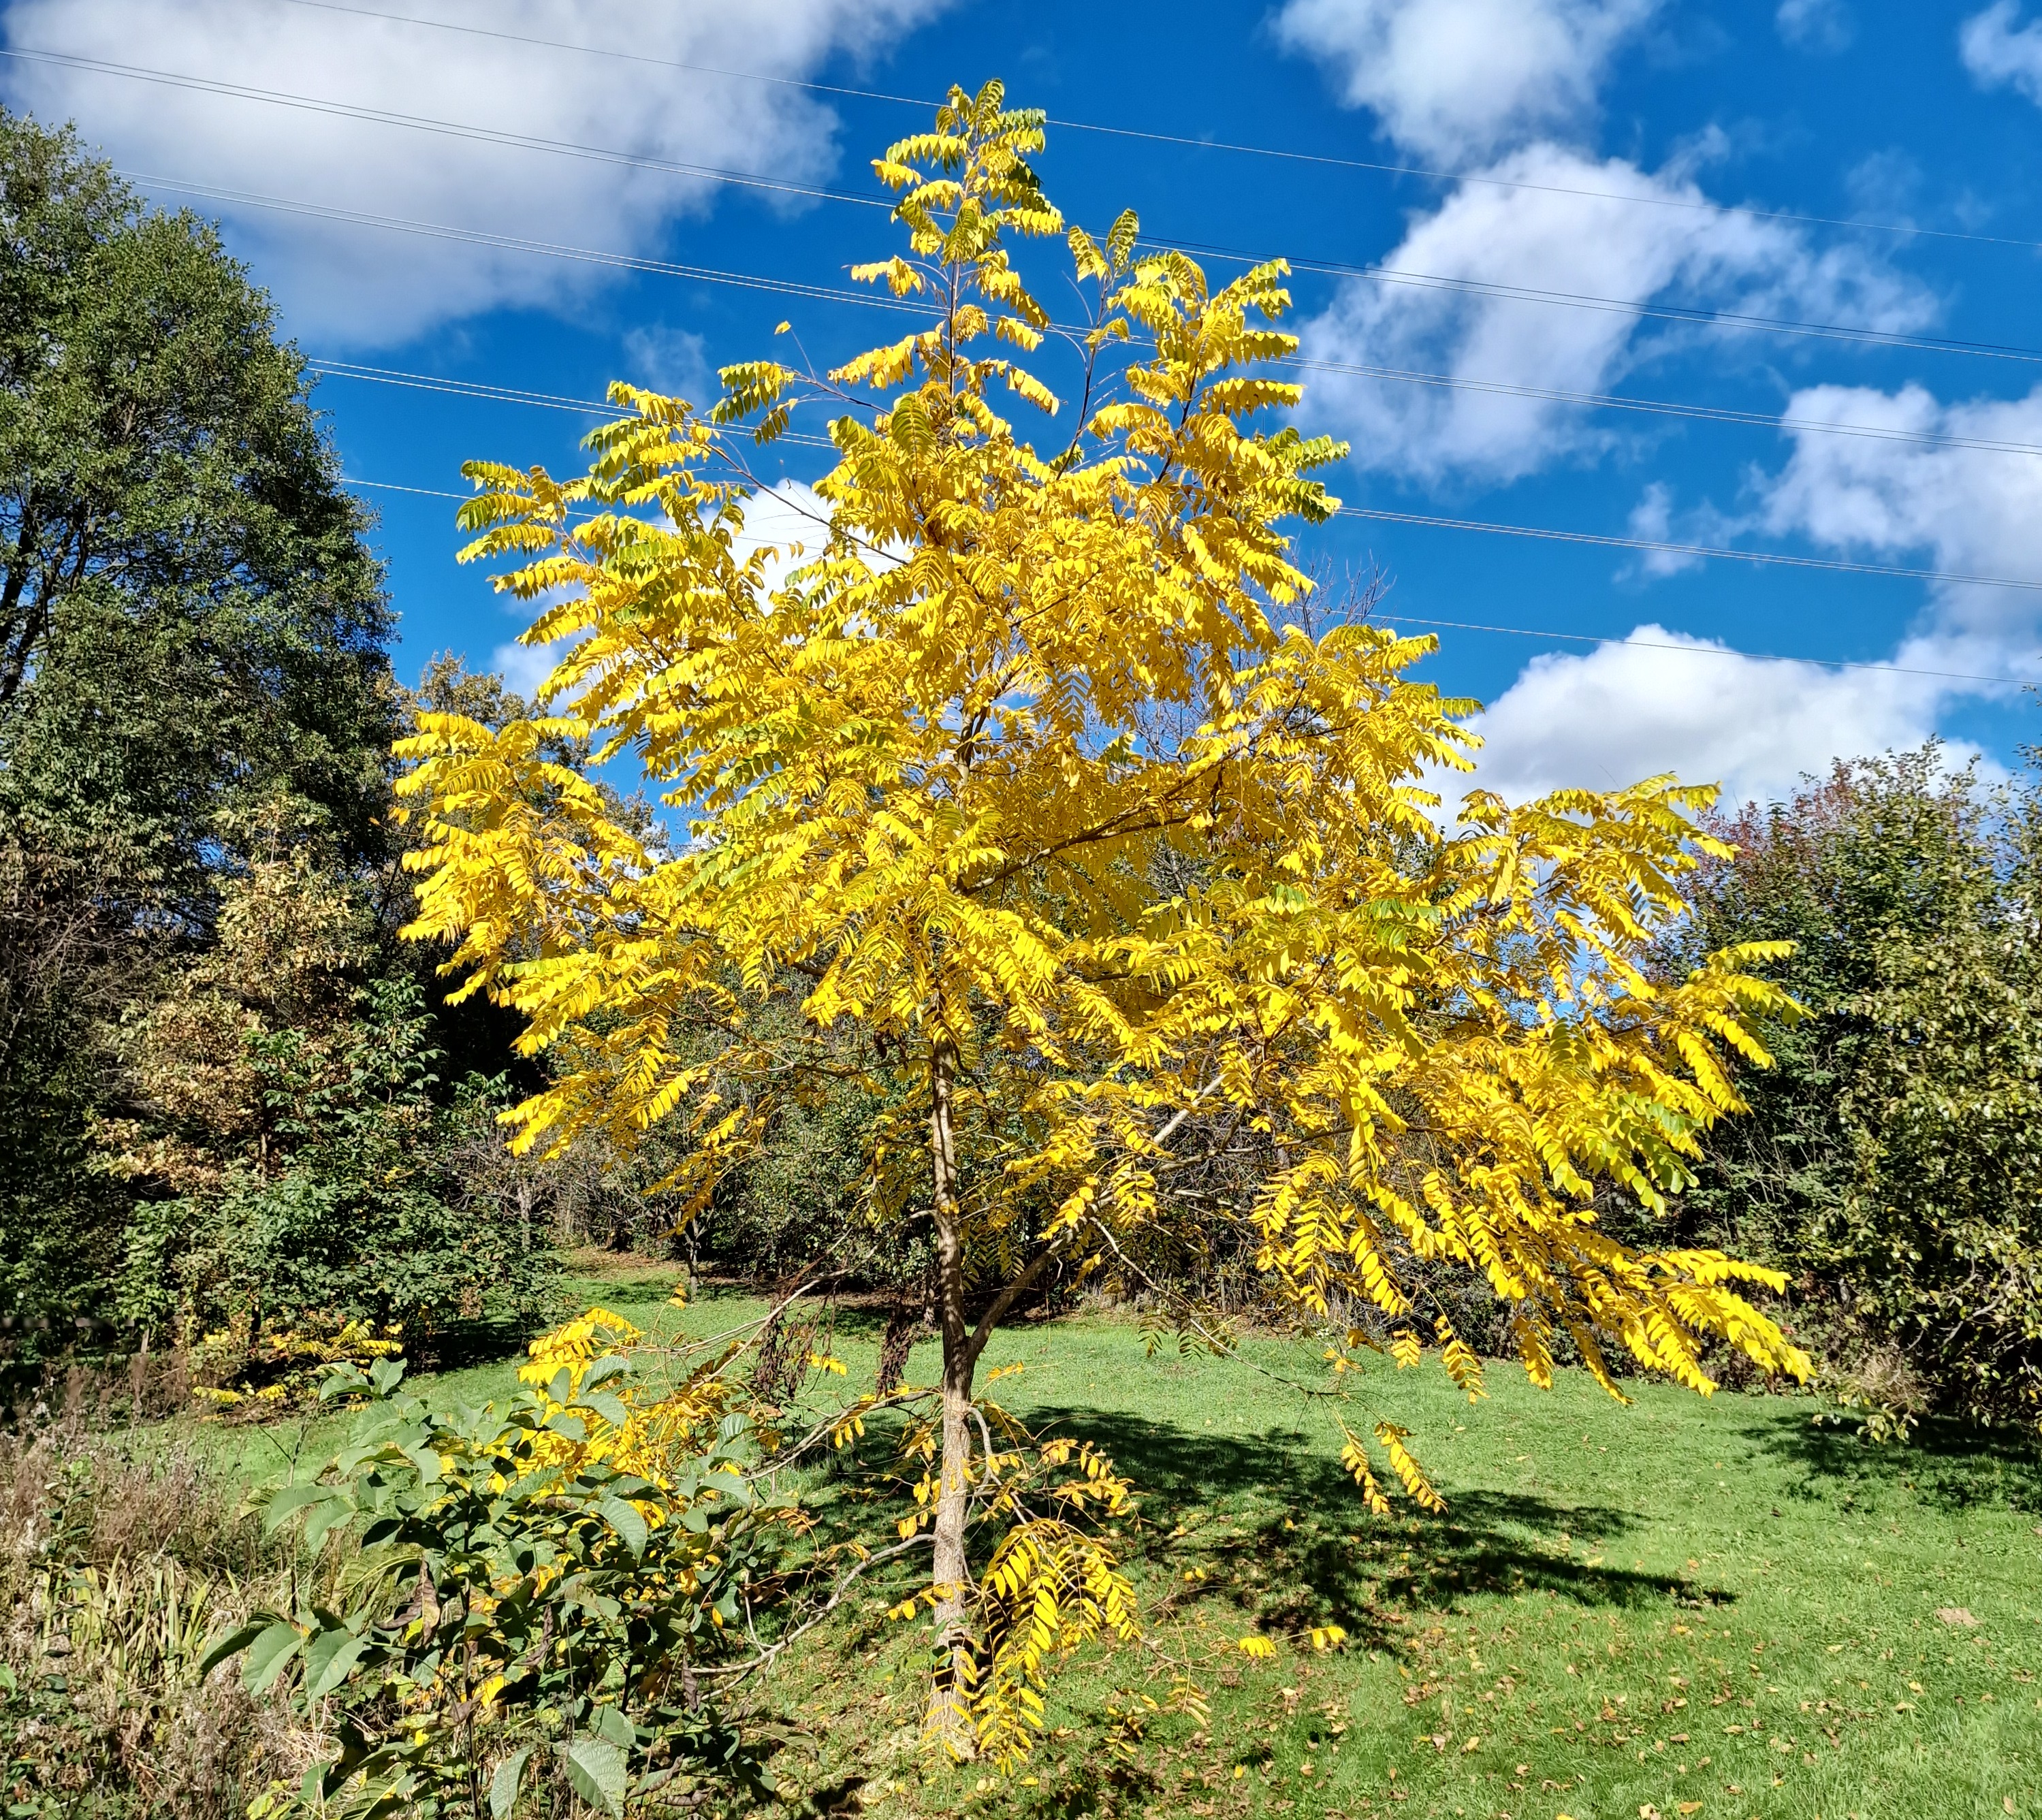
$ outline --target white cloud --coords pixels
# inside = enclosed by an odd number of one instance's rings
[[[1832,760],[1916,744],[1933,731],[1935,710],[1948,684],[1884,670],[1841,671],[1794,660],[1742,656],[1715,643],[1647,625],[1582,655],[1542,655],[1472,724],[1486,743],[1477,756],[1477,785],[1520,801],[1563,787],[1614,788],[1670,771],[1686,782],[1719,782],[1728,801],[1767,797],[1790,791],[1803,773],[1824,773]]]
[[[1818,250],[1799,229],[1713,205],[1684,173],[1649,174],[1621,159],[1597,160],[1542,143],[1510,155],[1484,174],[1528,188],[1465,183],[1433,213],[1417,221],[1382,265],[1390,273],[1642,303],[1667,293],[1748,315],[1799,316],[1897,331],[1920,327],[1934,312],[1929,293],[1850,244]],[[1307,360],[1445,375],[1470,384],[1459,388],[1336,373],[1308,373],[1307,409],[1321,426],[1351,439],[1358,466],[1412,479],[1507,481],[1600,446],[1609,438],[1576,405],[1481,386],[1590,393],[1604,391],[1675,336],[1732,332],[1668,328],[1624,310],[1575,308],[1425,285],[1354,278],[1344,283],[1326,312],[1301,328]]]
[[[1812,428],[1794,430],[1792,455],[1780,473],[1761,480],[1760,524],[1775,535],[1802,534],[1830,549],[1883,560],[1927,557],[1929,566],[1948,572],[2042,580],[2042,457],[1997,448],[1827,434]],[[1943,404],[1917,384],[1890,394],[1870,388],[1826,385],[1797,392],[1783,414],[1796,424],[1842,423],[1977,443],[2042,446],[2042,386],[2022,398]],[[1911,648],[1937,667],[1994,674],[2032,662],[2032,649],[2042,618],[2042,591],[1944,583],[1932,588],[1931,611]]]
[[[1288,0],[1275,22],[1279,42],[1329,65],[1348,104],[1373,110],[1389,136],[1427,157],[1456,162],[1578,123],[1590,112],[1602,71],[1619,44],[1654,11],[1658,0]]]
[[[1656,480],[1649,484],[1629,517],[1627,533],[1634,538],[1654,542],[1690,542],[1696,540],[1676,536],[1673,519],[1673,505],[1672,490],[1666,482]],[[1700,567],[1707,559],[1677,549],[1654,549],[1639,553],[1635,572],[1658,579]]]
[[[560,645],[533,646],[508,641],[496,647],[491,655],[489,667],[503,676],[507,686],[529,702],[533,699],[565,648]]]
[[[1795,48],[1817,52],[1837,52],[1848,47],[1855,33],[1855,19],[1845,0],[1781,0],[1776,15],[1776,25],[1784,40]]]
[[[686,163],[813,182],[834,169],[836,118],[830,109],[801,90],[288,3],[250,5],[245,0],[13,0],[0,18],[7,44]],[[52,120],[69,117],[124,168],[166,178],[338,208],[620,250],[649,249],[674,217],[707,211],[722,187],[716,180],[439,135],[54,64],[7,59],[8,100]],[[560,308],[604,281],[597,267],[203,200],[233,221],[237,245],[277,293],[292,328],[333,344],[389,345],[444,320],[503,305]],[[491,32],[600,44],[651,57],[798,78],[835,52],[874,50],[938,8],[943,0],[724,0],[714,6],[662,4],[623,14],[594,0],[502,0],[485,11]]]
[[[706,411],[721,395],[721,388],[708,358],[705,338],[700,333],[665,325],[634,327],[622,338],[627,365],[624,377],[631,383],[683,399]]]
[[[1650,625],[1581,656],[1540,656],[1474,724],[1489,744],[1478,758],[1480,782],[1516,800],[1567,784],[1601,788],[1669,770],[1692,782],[1720,781],[1732,797],[1777,794],[1832,760],[1918,744],[1936,729],[1940,710],[1959,698],[2010,698],[2018,679],[2042,676],[2042,591],[1941,582],[1931,585],[1919,620],[1883,668],[1846,669],[1727,652],[1724,647]],[[1793,452],[1779,472],[1753,475],[1756,508],[1741,522],[1718,519],[1709,541],[1726,541],[1741,531],[1806,537],[1824,550],[1864,560],[1914,563],[1952,573],[2042,581],[2042,457],[2018,451],[2042,445],[2042,387],[2023,398],[1944,404],[1917,384],[1890,394],[1870,388],[1829,385],[1803,389],[1786,406]],[[1663,538],[1673,524],[1671,494],[1650,486],[1631,517],[1635,534]],[[1822,423],[1897,432],[1887,438],[1824,432]],[[1674,573],[1687,561],[1641,562],[1646,573]]]
[[[1997,0],[1995,3],[1964,21],[1959,33],[1960,51],[1966,68],[1982,88],[2011,86],[2042,105],[2042,20],[2015,30],[2021,8],[2017,0]]]

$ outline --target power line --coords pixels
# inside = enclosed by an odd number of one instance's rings
[[[1708,327],[1844,341],[1892,349],[2042,364],[2042,351],[2014,346],[1914,335],[1842,324],[1813,323],[1497,283],[1363,263],[1283,254],[1293,270],[1467,294],[1488,299],[1577,308]],[[890,209],[889,200],[740,172],[372,109],[63,54],[0,48],[0,55],[40,61],[383,125],[704,178],[821,200]],[[1271,257],[1216,244],[1150,239],[1151,246],[1252,265]]]
[[[1946,435],[1890,426],[1835,423],[1673,401],[1570,392],[1415,371],[1298,360],[1279,363],[1314,370],[1598,408],[1616,409],[1752,427],[1837,434],[2042,458],[2042,444]],[[330,377],[405,386],[484,400],[604,415],[614,414],[617,407],[606,401],[571,400],[512,387],[314,357],[307,364]]]
[[[330,377],[369,382],[488,402],[495,402],[569,412],[582,415],[594,415],[615,417],[618,407],[609,402],[576,399],[484,383],[308,357],[306,363],[309,369]]]
[[[927,307],[879,292],[847,289],[630,254],[589,249],[268,197],[136,172],[123,172],[131,181],[166,190],[240,205],[622,270],[763,291],[809,300],[927,315]],[[1279,363],[1303,370],[1563,403],[1782,430],[1834,434],[2028,456],[2042,455],[2042,445],[1883,426],[1848,424],[1777,417],[1765,413],[1685,402],[1534,387],[1476,377],[1294,357]],[[319,363],[338,373],[352,363]],[[454,389],[453,383],[434,380],[435,388]]]
[[[2042,241],[1895,223],[1718,204],[1707,200],[1607,190],[1421,167],[1051,117],[1046,124],[1062,129],[1194,150],[1217,151],[1374,174],[1719,214],[1798,225],[1823,226],[2042,250]],[[705,64],[338,3],[337,0],[283,0],[302,7],[479,37],[813,93],[932,110],[938,104],[927,98]]]
[[[1897,426],[1836,423],[1681,401],[1576,392],[1473,377],[1299,358],[1277,363],[1325,373],[1574,405],[1795,432],[1812,432],[2028,456],[2042,456],[2042,444],[1950,435]]]
[[[639,168],[779,193],[892,210],[892,201],[740,171],[414,115],[64,53],[0,47],[0,55],[207,94],[251,101],[339,118],[610,164]]]
[[[1873,662],[1752,652],[1725,646],[1678,643],[1435,618],[1398,614],[1385,614],[1385,624],[1420,625],[1555,641],[1651,649],[1691,656],[1738,659],[1753,662],[1803,663],[1826,668],[1870,671],[2025,687],[2032,679],[1975,673],[1954,672]],[[1440,520],[1407,520],[1435,524],[1459,529],[1510,531],[1516,534],[1555,537],[1574,541],[1670,550],[1681,546],[1640,544],[1639,541]],[[342,477],[346,486],[465,503],[476,495],[385,482],[350,476]],[[1799,560],[1761,552],[1717,551],[1707,552],[1761,562]],[[1914,575],[1922,572],[1845,564],[1863,572]],[[2042,589],[2042,583],[1998,582],[1998,585]],[[1348,508],[1342,516],[1394,517]],[[1980,578],[1951,576],[1937,579],[1975,581]]]
[[[2019,686],[2028,686],[2034,679],[1974,673],[1954,672],[1876,662],[1749,652],[1725,646],[1640,639],[1635,635],[1622,637],[1446,620],[1386,613],[1384,622],[1457,629],[1534,639],[1653,650],[1769,663],[1803,663],[1826,668],[1860,671]]]
[[[1422,528],[1513,537],[1577,545],[1864,575],[1939,584],[2002,587],[2042,593],[2042,579],[1993,576],[1718,546],[1700,545],[1550,527],[1455,518],[1369,507],[1343,506],[1334,516]],[[1520,629],[1504,627],[1467,626],[1462,629],[1501,631]],[[447,492],[434,496],[465,499],[472,495]],[[389,490],[430,492],[430,489],[392,488]],[[365,480],[358,484],[367,486],[390,486],[387,484]],[[1967,678],[1973,680],[2004,680],[2007,679]]]
[[[1719,310],[1619,299],[1408,271],[1398,268],[1297,256],[1259,254],[1213,244],[1179,241],[1168,245],[1184,252],[1256,266],[1280,256],[1291,270],[1432,289],[1455,291],[1500,300],[1535,303],[1686,323],[1849,342],[1904,350],[1960,354],[2042,365],[2042,350],[1946,338],[1918,336],[1842,324],[1807,323]]]
[[[621,270],[758,290],[805,299],[925,315],[932,313],[930,306],[893,297],[885,291],[858,290],[752,274],[626,253],[568,246],[479,229],[457,227],[263,195],[141,172],[120,170],[116,174],[154,189],[265,209]]]
[[[1933,583],[2003,587],[2042,593],[2042,580],[1983,575],[1726,547],[1692,545],[1546,527],[1456,518],[1369,507],[1341,507],[1334,515],[1424,528],[1499,535],[1700,559],[1719,559],[1754,564],[1907,579]]]
[[[579,399],[500,385],[308,356],[306,367],[323,377],[368,382],[485,402],[500,403],[617,419],[621,408],[613,401]],[[826,436],[784,430],[775,442],[828,449],[836,446]]]

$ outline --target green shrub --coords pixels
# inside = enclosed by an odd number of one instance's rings
[[[527,1388],[506,1405],[439,1412],[397,1390],[401,1363],[332,1371],[326,1394],[368,1394],[381,1406],[368,1433],[330,1459],[312,1481],[278,1488],[264,1499],[270,1531],[302,1518],[308,1547],[344,1535],[347,1562],[329,1600],[258,1613],[215,1646],[207,1664],[240,1655],[247,1692],[259,1697],[288,1675],[297,1710],[332,1728],[338,1752],[250,1812],[508,1817],[526,1789],[563,1784],[598,1811],[692,1806],[703,1788],[764,1792],[770,1785],[760,1756],[704,1694],[695,1671],[749,1644],[753,1607],[767,1602],[782,1513],[754,1489],[751,1435],[714,1362],[672,1386],[652,1387],[610,1340],[636,1333],[595,1311],[533,1347]]]
[[[1766,1032],[1775,1067],[1740,1071],[1739,1084],[1752,1109],[1712,1132],[1700,1183],[1682,1199],[1681,1217],[1693,1236],[1789,1272],[1804,1334],[1826,1355],[1832,1387],[1887,1430],[1932,1409],[1977,1421],[2042,1424],[2042,784],[2033,774],[1991,790],[1930,748],[1845,767],[1789,801],[1747,809],[1718,828],[1739,851],[1704,874],[1673,965],[1730,942],[1786,938],[1795,950],[1776,974],[1811,1015]]]

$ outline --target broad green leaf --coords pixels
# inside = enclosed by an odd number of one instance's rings
[[[626,1756],[615,1745],[597,1738],[583,1737],[574,1739],[560,1748],[570,1784],[584,1800],[609,1812],[615,1820],[622,1820],[623,1803],[629,1782]]]
[[[285,1486],[276,1492],[269,1500],[265,1510],[265,1531],[273,1532],[298,1511],[314,1504],[322,1502],[334,1495],[331,1487],[315,1482]]]
[[[202,1659],[198,1672],[201,1680],[220,1662],[237,1654],[263,1633],[271,1621],[265,1618],[244,1625],[213,1645]]]
[[[312,1510],[308,1519],[304,1532],[305,1544],[308,1548],[317,1550],[331,1529],[346,1524],[354,1515],[351,1501],[342,1496],[335,1496]]]
[[[322,1698],[341,1685],[369,1646],[369,1639],[354,1635],[343,1629],[331,1629],[321,1631],[305,1648],[306,1692],[309,1698]]]
[[[369,1387],[369,1380],[354,1366],[342,1363],[329,1365],[324,1371],[317,1392],[319,1401],[324,1401],[340,1394],[365,1390]]]
[[[634,1557],[643,1554],[648,1538],[646,1520],[631,1505],[618,1497],[610,1497],[603,1498],[597,1507],[601,1516],[625,1542]]]
[[[293,1623],[281,1620],[267,1626],[250,1646],[243,1668],[243,1682],[247,1692],[258,1695],[269,1688],[304,1643],[304,1635]]]
[[[488,1798],[491,1820],[507,1820],[517,1803],[524,1767],[535,1746],[526,1745],[499,1763],[491,1777]]]

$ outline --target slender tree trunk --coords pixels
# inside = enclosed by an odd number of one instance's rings
[[[931,1149],[936,1235],[935,1298],[943,1352],[941,1474],[935,1516],[933,1581],[940,1595],[934,1617],[939,1656],[931,1694],[927,1727],[954,1757],[969,1756],[973,1738],[968,1704],[975,1669],[965,1623],[966,1577],[966,1535],[970,1494],[972,1394],[974,1360],[964,1312],[963,1241],[958,1199],[951,1093],[958,1058],[954,1043],[939,1034],[931,1050]]]

